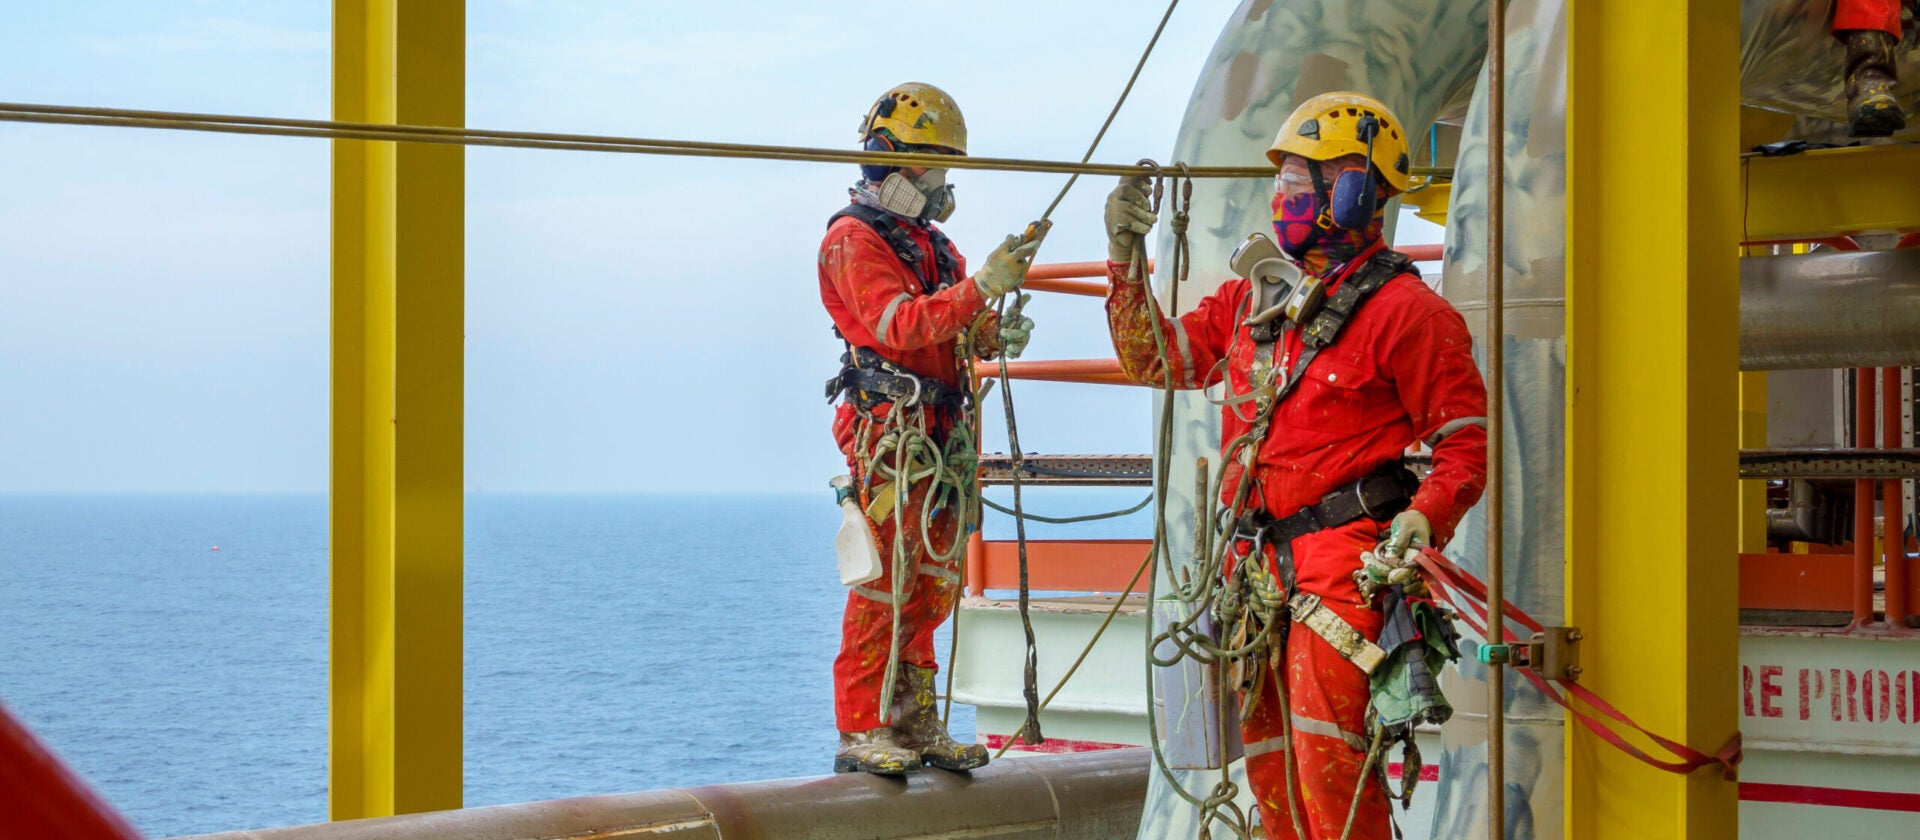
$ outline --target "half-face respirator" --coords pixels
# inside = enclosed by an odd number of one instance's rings
[[[1317,312],[1325,298],[1325,287],[1321,278],[1303,273],[1269,237],[1262,232],[1249,235],[1235,250],[1230,259],[1230,267],[1238,275],[1252,281],[1253,306],[1251,315],[1244,324],[1261,328],[1282,318],[1296,324],[1303,324]]]
[[[897,170],[890,173],[879,183],[876,194],[880,208],[900,216],[926,221],[944,222],[953,214],[955,203],[953,186],[945,183],[946,169],[932,169],[917,177],[910,177]]]

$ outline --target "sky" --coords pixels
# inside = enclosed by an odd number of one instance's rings
[[[858,174],[852,166],[476,148],[467,150],[466,484],[477,492],[715,492],[816,490],[845,466],[829,435],[830,410],[820,395],[842,349],[819,302],[814,256],[825,222]],[[0,476],[0,492],[318,492],[328,481],[328,141],[0,122]],[[469,0],[467,122],[474,127],[851,148],[867,105],[895,82],[921,80],[944,86],[965,110],[974,155],[1077,160],[1124,83],[1164,6],[1160,0],[942,3]],[[92,0],[18,5],[0,32],[0,100],[310,118],[329,118],[330,3],[307,0]],[[1184,1],[1095,160],[1166,159],[1199,70],[1235,2]],[[1150,394],[1141,388],[1022,382],[1015,387],[1023,449],[1055,453],[1145,453],[1151,445]],[[959,211],[944,228],[965,254],[980,254],[1044,210],[1064,176],[955,171]],[[1039,294],[1027,311],[1038,323],[1027,359],[1111,357],[1099,301]],[[1107,179],[1087,178],[1065,200],[1039,262],[1095,260],[1105,255],[1100,219]],[[1005,426],[989,411],[984,448],[1005,452]],[[1402,230],[1402,241],[1438,241],[1438,231]]]

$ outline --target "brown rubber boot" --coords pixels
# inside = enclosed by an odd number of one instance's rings
[[[935,768],[953,771],[969,771],[986,765],[990,758],[985,746],[977,744],[960,744],[952,739],[938,713],[935,688],[935,669],[912,666],[902,663],[893,706],[894,731],[902,745],[917,753],[922,763]]]
[[[864,732],[840,733],[840,748],[836,754],[834,764],[835,772],[864,772],[877,775],[898,776],[918,772],[923,768],[918,752],[902,745],[891,728],[882,727]]]
[[[1839,34],[1846,48],[1846,86],[1852,135],[1856,137],[1885,137],[1906,127],[1906,117],[1893,92],[1898,79],[1892,54],[1898,41],[1891,33],[1875,30],[1847,30]]]

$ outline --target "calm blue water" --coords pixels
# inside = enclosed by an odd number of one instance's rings
[[[826,492],[799,495],[618,496],[472,496],[467,503],[465,793],[468,806],[828,772],[834,739],[830,675],[845,592],[834,576],[831,539],[839,520]],[[326,816],[327,574],[325,498],[311,496],[0,496],[0,699],[145,831],[158,836],[324,821]],[[1030,491],[1029,506],[1040,513],[1071,514],[1126,506],[1144,493],[1132,490]],[[1066,528],[1031,527],[1034,537],[1145,536],[1151,520],[1141,515]],[[955,736],[972,735],[971,710],[955,706]],[[989,519],[990,537],[1012,535],[1005,518]]]

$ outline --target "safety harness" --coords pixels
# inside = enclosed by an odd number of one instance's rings
[[[1243,475],[1252,476],[1252,461],[1269,429],[1273,412],[1302,380],[1303,374],[1321,350],[1333,344],[1364,302],[1393,278],[1412,271],[1412,259],[1391,250],[1380,250],[1354,271],[1301,328],[1303,351],[1284,380],[1274,387],[1273,379],[1280,374],[1271,361],[1283,328],[1277,319],[1248,328],[1255,345],[1253,376],[1258,384],[1263,380],[1271,395],[1259,397],[1251,435],[1252,444],[1242,449]],[[1298,537],[1343,525],[1363,517],[1388,519],[1407,508],[1419,482],[1397,461],[1384,463],[1345,488],[1329,493],[1316,503],[1282,518],[1260,509],[1245,512],[1234,522],[1235,539],[1276,547],[1283,586],[1291,592],[1295,585],[1290,543]],[[1305,606],[1308,615],[1323,613],[1316,599]],[[1324,613],[1342,626],[1346,622]],[[1297,613],[1296,619],[1309,623]]]
[[[835,334],[848,346],[841,358],[841,370],[826,383],[825,396],[829,403],[844,394],[863,411],[887,402],[908,406],[963,408],[970,395],[965,391],[915,373],[888,360],[871,348],[853,346],[836,327]],[[861,221],[887,242],[898,259],[914,271],[926,295],[960,282],[959,263],[950,240],[936,228],[926,227],[934,252],[930,258],[898,217],[881,209],[853,202],[829,218],[829,226],[846,216]]]

